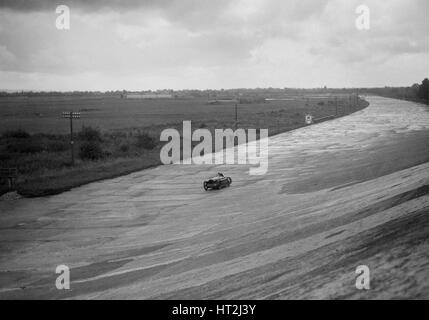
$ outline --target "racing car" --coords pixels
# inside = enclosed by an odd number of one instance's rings
[[[217,176],[211,178],[205,181],[204,182],[203,186],[206,191],[209,189],[220,189],[224,187],[228,187],[231,185],[232,181],[233,180],[229,177],[225,177],[222,173],[218,173]]]

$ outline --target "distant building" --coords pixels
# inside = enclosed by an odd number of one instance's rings
[[[210,100],[206,103],[214,105],[219,104],[225,104],[238,103],[240,102],[236,99],[217,99],[213,100]]]
[[[127,93],[123,95],[124,98],[129,99],[169,99],[173,98],[173,95],[169,94],[165,94],[147,93],[148,94],[142,93]]]

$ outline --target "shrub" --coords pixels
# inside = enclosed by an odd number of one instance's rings
[[[33,137],[41,139],[45,139],[54,140],[60,139],[64,136],[62,135],[55,134],[49,133],[36,133],[32,135],[34,136]]]
[[[40,141],[32,139],[30,140],[17,140],[8,142],[6,146],[6,150],[11,153],[31,153],[29,154],[41,152],[45,150],[45,146]]]
[[[120,151],[125,153],[126,152],[130,151],[129,150],[129,145],[125,144],[121,144],[123,145],[120,145]]]
[[[18,158],[16,161],[16,166],[18,167],[18,171],[22,174],[34,174],[35,172],[39,172],[48,169],[59,169],[63,167],[68,163],[70,158],[69,154],[60,155],[56,154],[54,157],[51,153],[39,153],[35,154],[22,157]]]
[[[102,158],[103,156],[104,155],[99,142],[93,141],[86,141],[80,146],[79,155],[80,158],[84,160],[96,160]]]
[[[16,129],[18,130],[11,130],[3,132],[2,137],[5,138],[12,138],[23,139],[30,138],[30,134],[27,132],[21,129]]]
[[[137,140],[136,145],[137,147],[149,150],[150,150],[156,147],[157,141],[147,133],[141,133],[137,136]]]
[[[102,141],[101,136],[101,134],[99,130],[95,128],[93,128],[89,126],[87,127],[83,126],[81,131],[78,134],[78,139],[82,141],[89,141],[100,142]]]
[[[0,162],[5,162],[9,161],[13,158],[11,154],[7,152],[2,150],[1,152],[0,150]]]
[[[70,144],[65,141],[52,141],[48,143],[46,149],[51,152],[61,152],[70,149]]]

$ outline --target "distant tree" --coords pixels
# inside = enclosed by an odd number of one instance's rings
[[[92,141],[101,142],[102,140],[100,131],[96,128],[95,128],[88,126],[82,126],[82,130],[78,133],[78,138],[83,141]]]
[[[417,83],[416,83],[411,86],[411,90],[412,94],[415,94],[413,95],[417,96],[419,91],[420,85]]]
[[[80,147],[79,155],[81,159],[86,160],[95,160],[99,159],[103,157],[103,152],[100,143],[96,141],[84,141]]]
[[[420,87],[419,84],[416,83],[412,85],[412,86],[404,88],[405,89],[405,93],[404,97],[407,99],[415,100],[418,96],[419,88]]]
[[[425,78],[422,82],[422,83],[419,88],[418,95],[418,97],[422,99],[429,100],[429,79],[427,78]]]

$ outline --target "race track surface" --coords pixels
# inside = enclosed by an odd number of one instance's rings
[[[341,298],[352,299],[406,298],[429,298],[429,114],[426,107],[414,103],[378,97],[368,97],[371,106],[350,116],[306,127],[270,138],[268,173],[262,176],[249,176],[247,166],[222,166],[170,165],[142,171],[118,178],[90,184],[56,196],[0,202],[0,299],[28,298],[57,299],[73,298],[86,299],[207,299],[303,299]],[[233,183],[230,188],[206,192],[202,188],[203,180],[221,171],[232,177]],[[62,264],[70,266],[72,289],[59,291],[55,286],[55,267]],[[355,268],[366,264],[371,270],[371,290],[358,291],[355,286]]]

